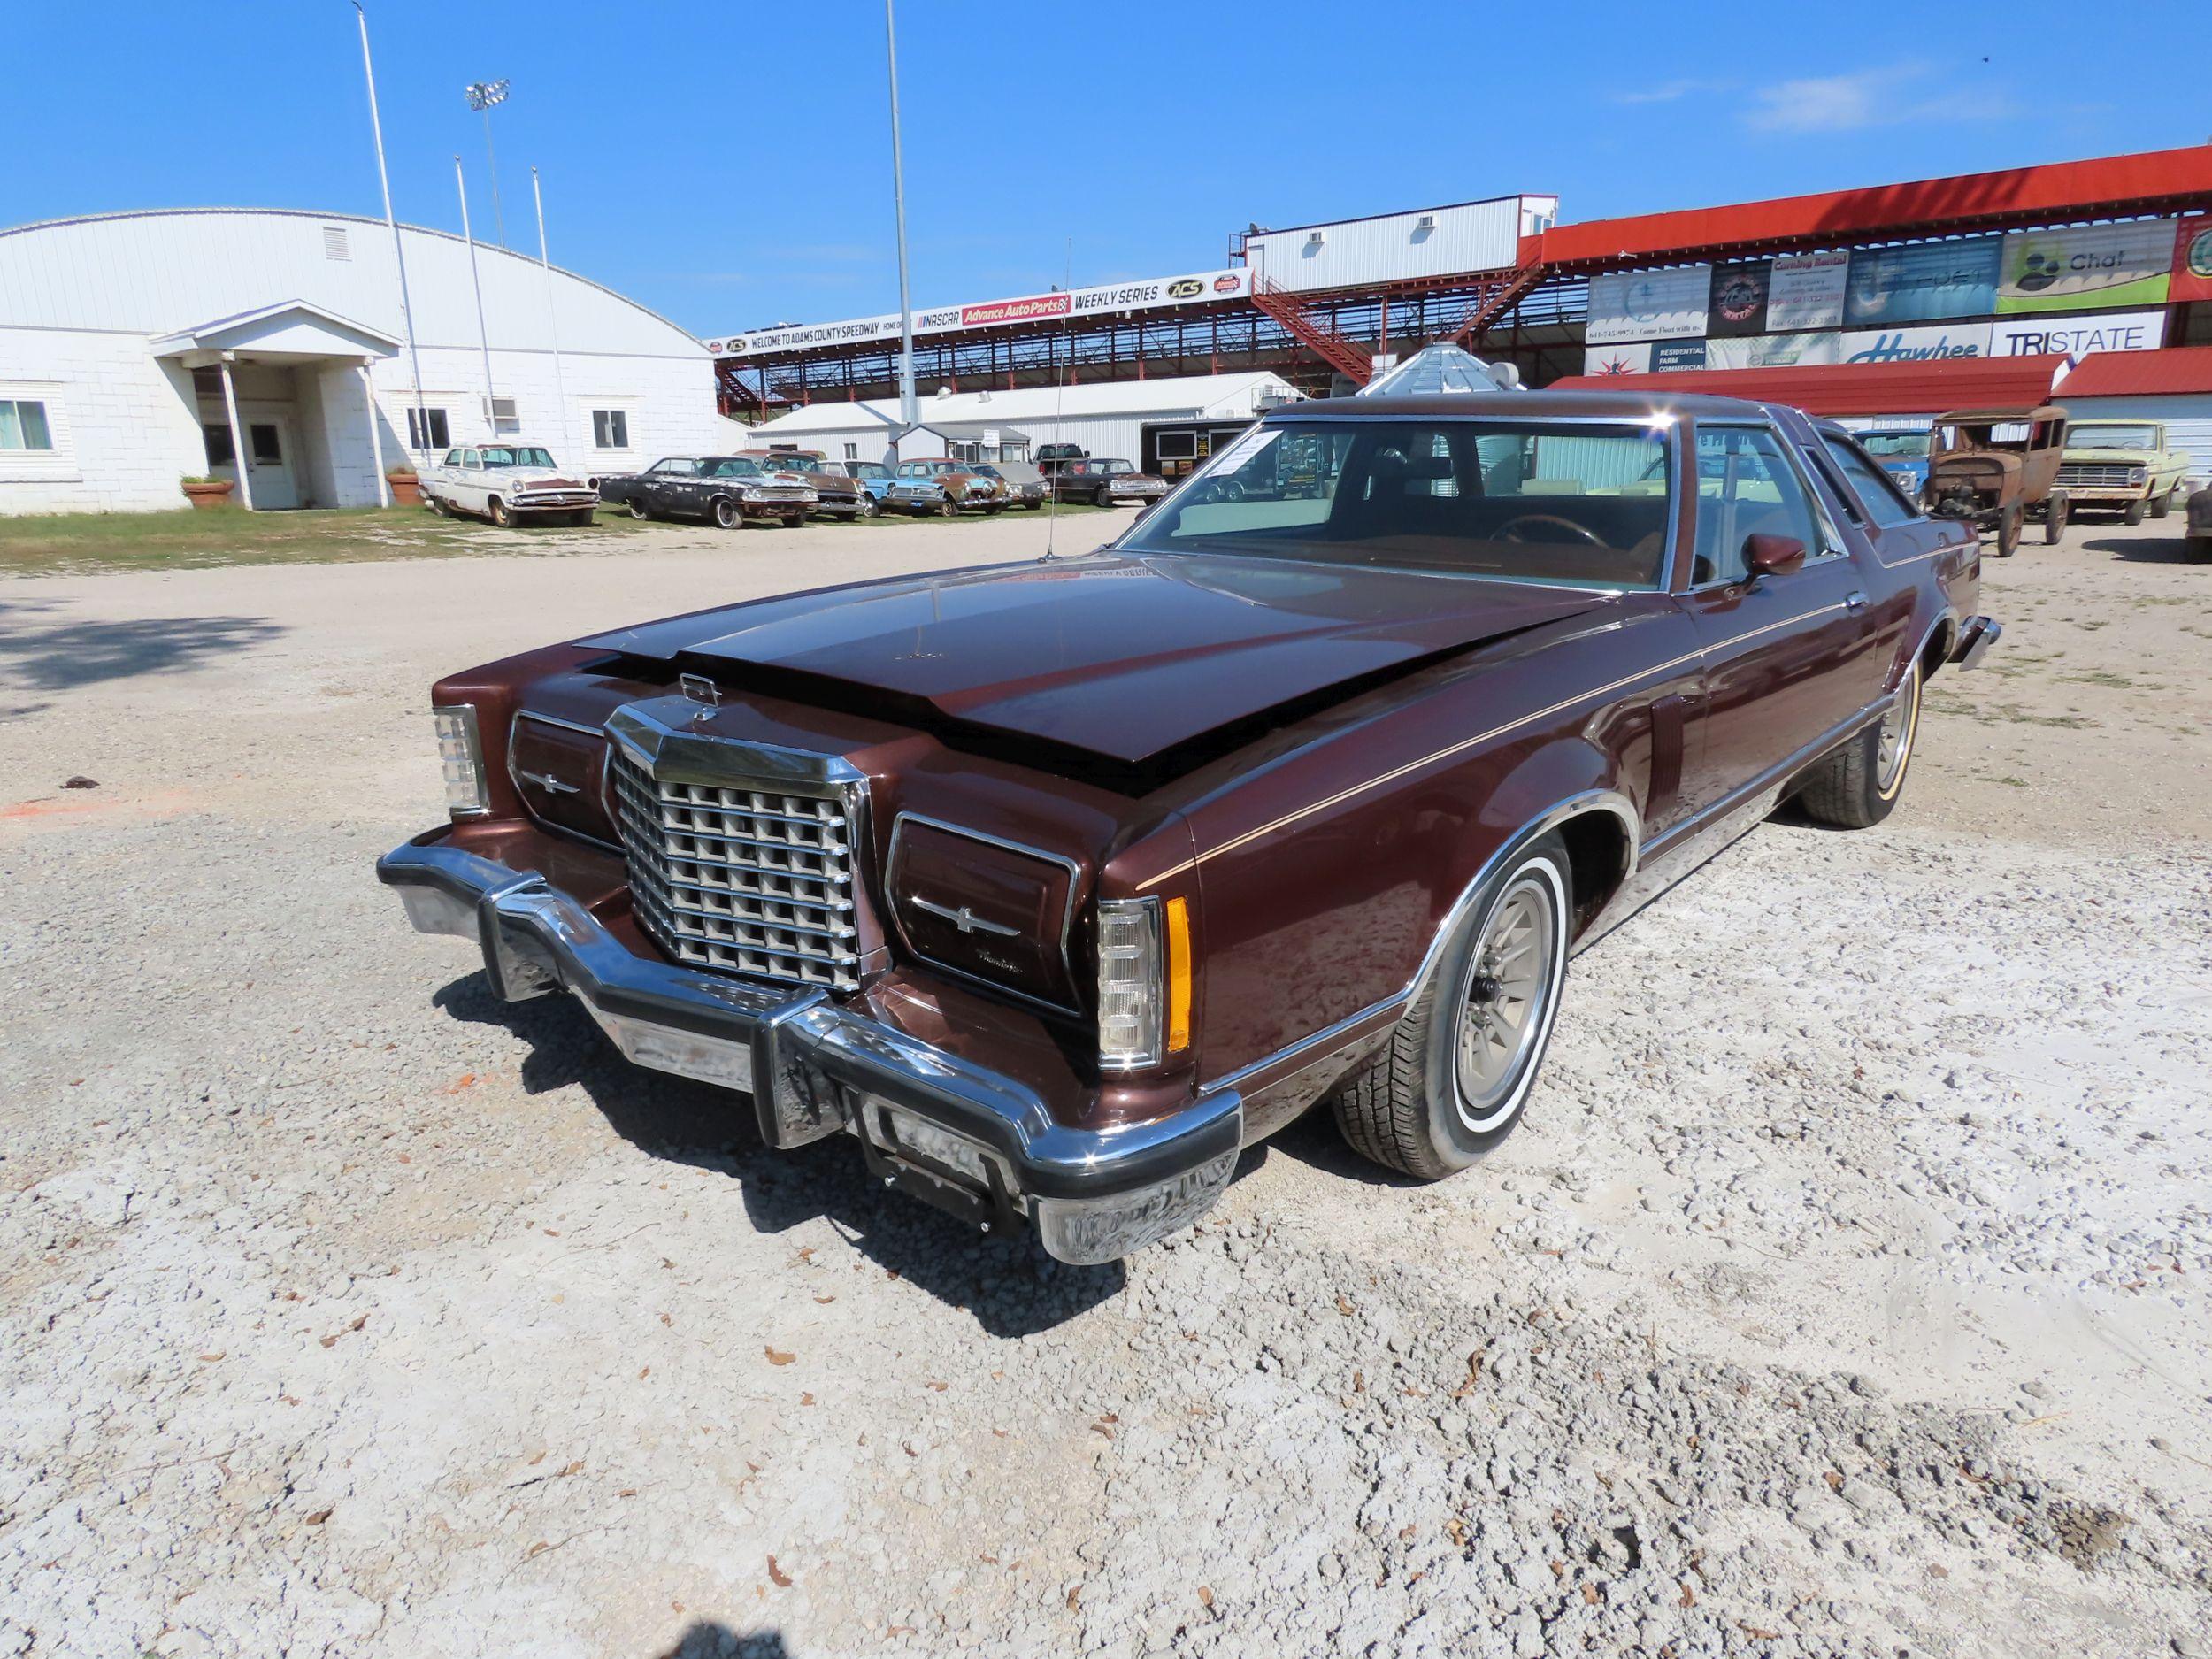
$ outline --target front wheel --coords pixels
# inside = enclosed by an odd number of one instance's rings
[[[1886,818],[1901,795],[1915,745],[1922,689],[1922,668],[1915,662],[1880,718],[1823,761],[1801,792],[1800,800],[1809,817],[1834,827],[1862,829]]]
[[[634,519],[641,521],[649,521],[651,516],[642,498],[633,496],[627,503],[630,515]]]
[[[2139,498],[2127,503],[2122,513],[2122,523],[2130,526],[2140,525],[2146,515],[2146,503]]]
[[[1574,915],[1571,868],[1564,842],[1554,833],[1531,841],[1505,859],[1450,936],[1435,971],[1373,1064],[1334,1094],[1333,1105],[1340,1130],[1356,1152],[1421,1179],[1439,1179],[1466,1168],[1503,1141],[1517,1123],[1543,1058],[1559,1008]]]
[[[2174,488],[2159,496],[2149,504],[2149,515],[2152,518],[2162,520],[2168,517],[2172,510],[2174,495],[2178,493],[2178,484]]]
[[[933,509],[939,518],[950,518],[956,516],[958,510],[957,503],[949,496],[941,496]]]
[[[735,502],[726,497],[716,499],[712,504],[711,513],[713,522],[718,528],[727,531],[741,528],[744,518],[741,510]]]
[[[2021,539],[2024,509],[2016,503],[2001,510],[1996,526],[1995,557],[2001,558],[2013,557]]]
[[[503,498],[494,496],[488,502],[489,518],[497,527],[507,528],[512,527],[513,518],[511,511]]]
[[[864,495],[856,504],[855,514],[856,519],[870,519],[878,516],[879,509],[874,497],[871,495]]]
[[[1110,509],[1113,504],[1113,498],[1110,488],[1102,487],[1096,491],[1093,498],[1094,505],[1102,509]]]

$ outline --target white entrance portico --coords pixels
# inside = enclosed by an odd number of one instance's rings
[[[241,505],[260,510],[388,504],[381,433],[373,392],[371,365],[399,351],[399,339],[296,298],[210,321],[155,338],[150,346],[156,358],[188,373],[205,445],[208,475],[235,480]]]

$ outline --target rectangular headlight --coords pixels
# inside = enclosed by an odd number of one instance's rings
[[[1100,1064],[1106,1070],[1132,1070],[1156,1064],[1161,1057],[1164,1009],[1160,906],[1157,899],[1101,900],[1097,910],[1098,1021]]]
[[[479,814],[488,810],[488,801],[475,707],[465,705],[434,709],[434,718],[448,806],[455,816]]]

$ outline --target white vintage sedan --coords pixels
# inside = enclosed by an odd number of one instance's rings
[[[484,517],[504,527],[523,520],[591,525],[599,494],[589,480],[565,475],[543,447],[502,443],[448,449],[441,464],[422,475],[420,490],[433,512]]]

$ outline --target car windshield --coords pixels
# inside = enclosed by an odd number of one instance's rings
[[[2070,448],[2154,451],[2159,448],[2157,429],[2153,426],[2139,424],[2091,424],[2076,425],[2070,432],[2068,444]]]
[[[716,477],[752,477],[763,475],[764,469],[752,460],[746,457],[724,457],[713,465],[705,475]]]
[[[1928,453],[1930,434],[1926,430],[1913,431],[1866,432],[1856,434],[1859,443],[1868,455],[1879,459],[1903,457],[1908,458],[1924,458]]]
[[[1091,462],[1092,470],[1108,475],[1117,475],[1133,472],[1134,469],[1130,462],[1121,459],[1106,459]]]
[[[888,479],[891,475],[888,466],[880,463],[853,462],[847,464],[848,470],[855,478],[866,479]]]
[[[969,464],[968,470],[975,474],[987,477],[997,478],[1002,476],[994,465],[984,463]]]
[[[768,465],[784,470],[811,472],[820,471],[820,462],[815,457],[785,453],[772,453],[763,458]]]
[[[1287,420],[1257,426],[1207,463],[1118,543],[1124,550],[1288,558],[1609,589],[1656,588],[1662,580],[1671,512],[1671,460],[1665,429],[1650,426],[1499,419]]]
[[[480,449],[480,465],[488,469],[520,466],[550,468],[554,464],[549,451],[541,448],[524,447],[493,447]]]

